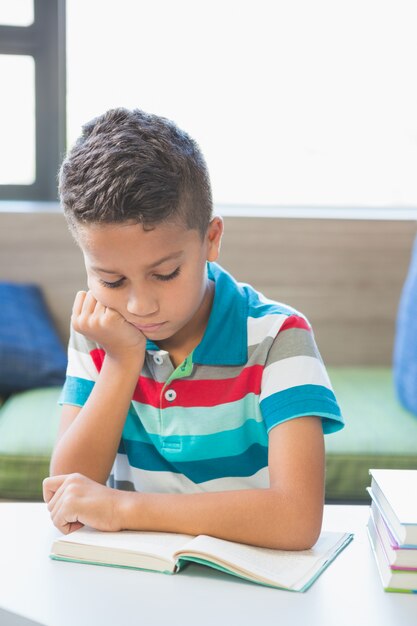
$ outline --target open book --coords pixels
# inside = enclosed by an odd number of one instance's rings
[[[103,532],[84,527],[53,542],[51,559],[147,570],[173,574],[180,570],[190,562],[197,562],[262,585],[297,591],[306,591],[316,579],[338,554],[353,538],[353,534],[337,532],[322,532],[317,542],[312,549],[303,551],[285,551],[256,547],[224,540],[204,535],[194,537],[189,535],[170,533],[135,531]]]

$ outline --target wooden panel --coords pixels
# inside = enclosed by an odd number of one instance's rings
[[[292,305],[307,315],[313,325],[320,350],[328,364],[390,364],[397,307],[408,264],[417,226],[414,221],[328,220],[226,217],[224,238],[219,262],[239,280],[250,283],[269,297]],[[0,279],[22,282],[35,282],[41,285],[61,337],[67,341],[71,308],[76,291],[87,288],[82,255],[68,232],[63,215],[58,213],[0,213]]]
[[[220,262],[238,279],[252,284],[269,297],[296,307],[310,319],[323,357],[328,364],[389,364],[391,359],[397,307],[403,283],[407,272],[412,245],[416,232],[416,224],[412,221],[276,219],[238,218],[226,217],[225,222],[225,233]]]

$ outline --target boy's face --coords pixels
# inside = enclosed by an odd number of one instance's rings
[[[148,338],[158,343],[167,340],[177,344],[186,343],[205,329],[199,328],[204,322],[210,290],[205,261],[215,261],[218,256],[223,228],[222,218],[217,217],[212,220],[203,241],[198,230],[187,229],[183,226],[166,223],[158,225],[152,230],[145,231],[140,224],[129,222],[121,224],[96,224],[82,225],[77,228],[79,244],[83,252],[88,278],[88,286],[96,300],[105,306],[116,310],[129,322],[135,325]]]

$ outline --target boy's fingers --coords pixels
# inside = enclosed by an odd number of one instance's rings
[[[69,533],[71,533],[83,527],[84,525],[84,524],[78,521],[76,522],[74,522],[70,523],[69,528]]]
[[[64,479],[48,504],[48,509],[50,513],[52,521],[59,530],[65,534],[72,532],[84,526],[84,524],[78,520],[78,507],[74,508],[73,502],[63,499],[62,497],[67,486],[66,479],[71,479],[71,475],[56,477],[58,478]]]
[[[49,477],[43,480],[43,498],[46,503],[49,503],[59,488],[68,476],[64,475]]]
[[[64,503],[58,503],[56,507],[51,512],[51,518],[53,523],[61,532],[65,534],[69,534],[72,530],[72,525],[76,525],[75,530],[78,526],[78,521],[77,517],[74,513],[70,513]]]
[[[94,310],[94,314],[96,315],[100,315],[105,313],[107,308],[102,304],[100,302],[96,301],[96,305]]]
[[[91,292],[92,291],[88,291],[84,300],[81,313],[84,314],[90,315],[94,313],[97,304],[97,300],[96,300]]]
[[[75,316],[81,315],[80,314],[82,310],[84,301],[87,294],[87,292],[85,291],[78,291],[73,304],[72,313]]]

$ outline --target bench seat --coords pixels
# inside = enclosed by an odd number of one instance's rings
[[[387,367],[328,367],[329,374],[347,424],[342,431],[325,437],[326,451],[326,501],[370,501],[365,488],[370,482],[368,472],[369,468],[380,468],[417,469],[417,417],[402,408],[395,396],[391,369]],[[59,386],[22,392],[11,396],[0,409],[0,499],[40,500],[42,496],[42,479],[48,475],[49,460],[58,429],[60,409],[57,403],[60,392]]]

